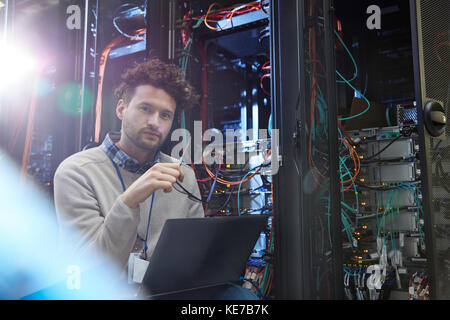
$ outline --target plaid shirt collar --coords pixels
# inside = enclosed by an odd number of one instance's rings
[[[135,159],[129,156],[121,150],[114,144],[120,140],[121,132],[109,132],[106,136],[101,146],[104,151],[111,160],[119,166],[128,171],[134,173],[141,174],[145,172],[149,169],[156,163],[161,161],[160,153],[159,149],[156,155],[154,161],[141,164]]]

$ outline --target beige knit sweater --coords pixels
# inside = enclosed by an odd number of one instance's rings
[[[55,173],[54,184],[54,196],[60,233],[60,239],[66,248],[70,247],[75,252],[82,255],[93,250],[100,250],[117,262],[120,268],[126,268],[130,252],[140,252],[144,247],[144,243],[137,236],[145,238],[150,205],[151,196],[136,209],[131,209],[118,198],[123,192],[122,185],[111,161],[100,146],[91,149],[74,154],[62,162]],[[160,235],[163,225],[167,219],[178,218],[204,217],[203,208],[200,202],[189,199],[187,195],[174,190],[169,193],[165,193],[161,190],[156,191],[150,224],[147,255],[150,258]],[[193,170],[186,165],[181,165],[185,176],[182,185],[199,199],[200,193]],[[122,176],[127,187],[131,185],[141,174],[132,173],[120,168]],[[161,162],[177,162],[177,160],[161,153]],[[76,239],[72,238],[68,229],[78,229],[80,235]]]

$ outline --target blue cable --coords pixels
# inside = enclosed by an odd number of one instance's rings
[[[418,231],[419,229],[419,234],[423,245],[425,246],[425,242],[423,238],[423,233],[422,229],[420,225],[420,220],[419,216],[421,211],[423,215],[423,209],[420,201],[417,195],[417,193],[418,191],[421,195],[421,192],[416,186],[409,183],[404,183],[404,185],[410,192],[414,197],[416,203],[418,207],[417,216],[416,216]]]
[[[264,267],[266,266],[266,262],[264,260],[254,259],[250,258],[247,263],[248,266],[259,267]]]
[[[112,159],[111,160],[113,165],[115,169],[121,183],[121,184],[124,192],[126,189],[126,187],[123,179],[118,167]]]
[[[356,216],[356,225],[358,225],[359,211],[359,199],[357,190],[355,184],[353,184],[354,194],[355,192],[356,204],[357,206],[355,214]],[[347,172],[347,174],[351,176],[351,174],[345,162],[346,159],[350,158],[348,155],[342,163],[342,159],[341,157],[341,162],[340,164],[342,165],[343,164]],[[343,175],[341,174],[341,181],[345,175]],[[340,170],[341,172],[341,167],[340,165]],[[355,210],[354,208],[353,210]]]
[[[342,201],[341,200],[341,205],[342,205],[346,208],[353,213],[355,213],[356,215],[356,210],[352,208],[344,202]]]
[[[272,136],[273,120],[273,116],[271,112],[268,123],[268,132],[269,136]]]
[[[416,218],[417,225],[422,244],[425,245],[425,242],[423,238],[423,233],[422,229],[420,225],[420,220],[419,216],[421,211],[423,215],[424,214],[420,199],[418,197],[417,193],[422,194],[419,188],[415,185],[408,182],[405,182],[396,186],[395,185],[395,189],[403,189],[409,192],[411,196],[413,196],[414,200],[416,203],[418,207]]]
[[[388,108],[386,108],[386,120],[389,127],[391,126],[390,118],[389,113],[390,109]]]
[[[391,210],[389,206],[392,200],[393,196],[393,192],[391,192],[391,196],[386,204],[387,208],[388,206],[387,211],[385,207],[384,209],[385,209],[382,217],[378,226],[378,230],[377,237],[381,236],[380,235],[381,228],[381,224],[384,222],[385,216],[386,216],[388,211]],[[385,238],[385,231],[384,233],[384,240]],[[384,227],[383,230],[385,230]]]
[[[359,114],[354,116],[343,118],[337,119],[340,121],[348,120],[356,118],[360,116],[361,116],[369,111],[371,106],[370,103],[367,98],[350,83],[351,81],[355,80],[358,75],[358,70],[356,62],[353,56],[347,47],[344,42],[340,37],[336,30],[333,31],[351,58],[355,68],[355,72],[353,78],[349,80],[347,80],[337,69],[336,71],[337,75],[343,80],[337,80],[338,83],[345,83],[348,85],[360,96],[368,103],[368,108]]]
[[[397,216],[398,232],[400,236],[400,191],[397,190]],[[400,238],[399,241],[399,246],[401,253],[402,251],[402,247],[400,247]]]
[[[343,81],[338,80],[337,82],[339,83],[350,82],[356,79],[358,75],[358,70],[356,62],[353,56],[346,45],[345,44],[345,43],[341,38],[336,30],[333,31],[349,55],[354,65],[355,69],[354,75],[352,79]]]
[[[333,244],[332,244],[331,227],[331,220],[330,222],[331,214],[331,209],[330,207],[331,203],[331,198],[329,194],[328,199],[328,229],[330,245],[330,247],[331,249]]]
[[[340,129],[341,128],[338,128],[338,132],[340,136],[340,140],[341,144],[340,142],[340,147],[342,147],[344,138],[343,137],[342,133]]]
[[[242,281],[246,281],[252,284],[254,288],[256,288],[257,291],[260,298],[260,299],[264,299],[264,296],[262,292],[258,286],[251,280],[243,277],[240,277],[241,282]]]
[[[153,205],[155,196],[155,193],[152,193],[152,197],[151,202],[149,213],[148,221],[147,225],[146,236],[145,240],[141,239],[143,241],[145,241],[144,251],[144,255],[145,259],[147,258],[148,240],[149,229],[152,212]]]
[[[359,272],[357,274],[353,273],[351,273],[345,269],[348,267],[344,267],[344,272],[350,276],[357,276],[361,274],[362,268],[363,267],[359,267]]]
[[[350,218],[347,213],[346,213],[344,209],[341,209],[341,211],[343,215],[343,217],[344,215],[348,223],[349,228],[350,227],[353,227],[353,223],[352,223]]]
[[[356,115],[348,117],[338,119],[339,121],[343,121],[353,119],[363,115],[369,111],[371,106],[370,101],[360,92],[346,79],[336,70],[336,72],[340,78],[341,77],[344,81],[344,82],[348,84],[354,91],[359,93],[363,99],[367,102],[368,106],[364,111]]]
[[[341,219],[345,229],[349,242],[353,245],[351,233],[351,228],[348,221],[346,221],[347,217],[346,219],[345,214],[343,214],[342,215],[343,211],[342,209],[341,218]]]

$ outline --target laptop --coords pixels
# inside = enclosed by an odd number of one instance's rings
[[[246,216],[172,219],[166,221],[157,244],[151,257],[149,265],[143,280],[144,287],[150,296],[178,292],[193,289],[224,284],[238,281],[245,271],[246,264],[261,233],[267,227],[267,216],[257,215]]]

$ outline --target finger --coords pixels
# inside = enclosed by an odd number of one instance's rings
[[[177,178],[171,175],[162,173],[160,172],[155,172],[152,176],[153,178],[158,180],[161,181],[166,181],[172,183],[170,184],[174,184],[177,180]]]
[[[146,171],[147,174],[147,172],[156,171],[160,171],[166,168],[176,169],[177,168],[177,164],[175,163],[156,163],[156,164],[151,167],[151,168]]]
[[[179,168],[179,163],[158,163],[158,165],[161,165],[159,166],[164,167],[176,169],[178,166]]]
[[[161,163],[161,166],[158,167],[158,170],[161,172],[165,173],[170,174],[177,178],[182,182],[183,182],[184,178],[184,173],[179,164],[175,163]]]
[[[155,191],[161,189],[163,189],[166,193],[166,190],[170,190],[168,192],[172,191],[172,183],[171,183],[167,181],[155,180],[153,184],[154,189]]]
[[[184,178],[184,173],[180,165],[178,168],[178,169],[180,173],[180,176],[177,178],[181,181],[179,182],[183,182]]]
[[[163,167],[161,168],[159,168],[159,172],[164,174],[168,174],[175,177],[175,178],[179,178],[180,176],[180,170],[177,169],[179,168]]]

